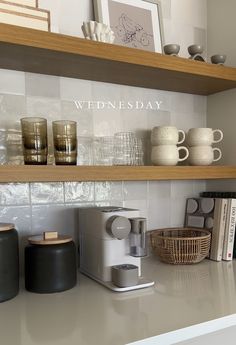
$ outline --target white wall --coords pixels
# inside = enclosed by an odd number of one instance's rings
[[[133,130],[145,139],[149,138],[150,130],[155,126],[165,124],[171,124],[187,131],[191,127],[201,127],[206,125],[206,97],[166,92],[116,85],[71,79],[0,70],[0,162],[6,164],[15,149],[14,143],[21,138],[19,120],[25,113],[29,116],[39,115],[47,118],[50,126],[53,119],[74,119],[78,121],[79,136],[110,135],[119,130]],[[205,188],[205,182],[193,181],[185,181],[179,182],[164,181],[162,182],[140,182],[62,183],[0,184],[0,221],[15,222],[21,235],[25,237],[31,234],[35,234],[47,229],[57,230],[61,233],[69,233],[73,235],[76,231],[75,208],[87,205],[120,205],[137,208],[141,210],[142,215],[147,216],[149,229],[170,226],[179,226],[183,225],[185,198],[196,195]],[[206,0],[162,0],[166,43],[181,43],[181,56],[187,56],[187,46],[194,42],[206,44]],[[92,18],[92,8],[91,1],[63,0],[40,0],[40,6],[51,10],[53,30],[72,35],[81,35],[81,27],[82,21]],[[162,100],[161,111],[81,111],[75,108],[74,100],[132,100],[148,101]]]
[[[235,0],[228,0],[224,2],[219,0],[207,0],[208,10],[208,48],[209,56],[220,53],[228,55],[226,65],[232,66],[236,67],[236,52],[235,45],[236,29],[235,22],[236,4]],[[207,123],[209,127],[218,128],[222,129],[225,135],[224,140],[219,146],[222,150],[223,154],[223,159],[221,164],[230,165],[236,165],[236,137],[235,133],[236,125],[236,89],[224,92],[208,97],[208,110]],[[236,190],[236,185],[234,181],[214,182],[212,181],[207,183],[208,189],[229,190]]]

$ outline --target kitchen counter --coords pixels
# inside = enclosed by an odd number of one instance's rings
[[[154,258],[143,259],[143,273],[147,278],[155,280],[155,287],[122,294],[112,292],[85,276],[79,274],[79,284],[73,289],[64,293],[49,295],[41,295],[29,293],[22,289],[19,295],[14,299],[0,305],[0,343],[4,345],[41,345],[45,344],[56,345],[121,345],[156,336],[211,320],[219,318],[236,313],[236,295],[235,290],[236,262],[222,262],[218,263],[206,260],[198,265],[186,266],[176,266],[163,264]]]

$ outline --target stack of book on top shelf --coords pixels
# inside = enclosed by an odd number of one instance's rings
[[[0,23],[8,24],[30,28],[35,29],[46,31],[50,31],[50,12],[46,10],[40,9],[38,7],[38,0],[10,0],[4,1],[6,0],[0,0]]]
[[[210,254],[209,259],[216,261],[224,260],[229,261],[233,260],[234,254],[235,227],[236,225],[236,193],[228,192],[201,192],[201,198],[193,198],[187,199],[185,219],[185,226],[188,227],[204,228],[209,230],[212,233]]]

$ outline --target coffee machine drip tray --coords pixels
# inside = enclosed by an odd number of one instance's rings
[[[137,284],[133,286],[126,287],[122,287],[122,288],[115,285],[111,282],[107,282],[100,280],[88,273],[82,270],[80,270],[83,274],[91,278],[104,286],[109,289],[115,292],[125,292],[137,290],[154,286],[154,281],[151,281],[146,279],[142,277],[139,278],[138,284]]]

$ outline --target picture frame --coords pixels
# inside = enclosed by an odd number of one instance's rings
[[[93,0],[94,5],[95,19],[97,21],[109,25],[114,32],[116,38],[114,44],[141,49],[154,52],[163,53],[163,44],[164,40],[162,16],[161,2],[158,0]]]

